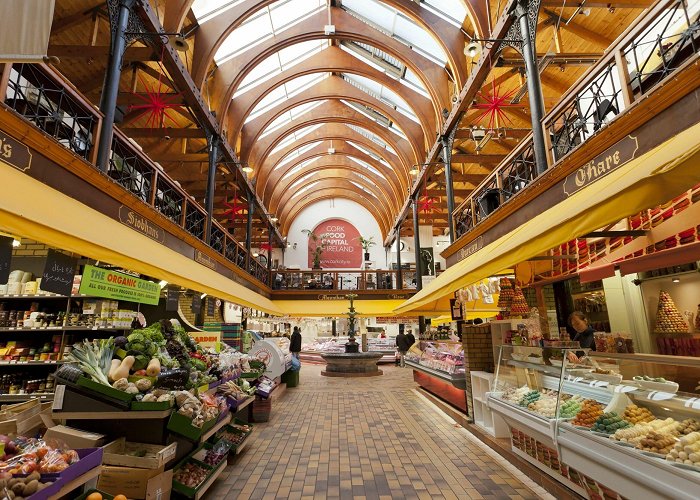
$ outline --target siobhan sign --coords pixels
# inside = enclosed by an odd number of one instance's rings
[[[322,254],[320,263],[322,268],[327,269],[343,269],[360,268],[363,260],[363,250],[359,241],[360,232],[350,223],[340,219],[330,219],[320,223],[313,229],[313,233],[319,236],[325,247]],[[309,239],[309,245],[308,266],[313,267],[313,252],[315,248],[313,242]]]

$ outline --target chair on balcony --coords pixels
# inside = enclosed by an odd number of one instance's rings
[[[595,112],[594,131],[599,130],[606,121],[606,117],[612,113],[614,117],[619,113],[618,109],[615,107],[609,99],[603,99],[596,108]]]

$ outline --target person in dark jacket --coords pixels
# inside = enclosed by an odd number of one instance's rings
[[[299,327],[295,326],[293,329],[293,332],[290,339],[290,345],[289,349],[293,356],[299,359],[299,354],[301,350],[302,340]]]
[[[409,348],[416,342],[416,340],[411,330],[408,330],[406,336],[408,342]]]
[[[406,353],[410,347],[407,336],[401,331],[396,338],[396,344],[400,357],[400,366],[403,367],[405,366],[405,362],[404,357]]]
[[[593,351],[595,351],[594,330],[589,324],[587,318],[583,312],[579,311],[575,311],[569,315],[568,320],[569,324],[574,331],[574,334],[570,333],[570,337],[572,341],[578,341],[582,348],[589,348]],[[580,357],[584,355],[584,351],[577,351],[576,356]],[[569,360],[575,362],[576,360],[570,355],[574,354],[570,352]]]

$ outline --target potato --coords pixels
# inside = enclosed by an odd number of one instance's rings
[[[11,490],[15,493],[16,497],[18,495],[22,495],[24,490],[25,485],[24,483],[20,481],[21,482],[16,482],[11,488]]]
[[[10,489],[11,490],[7,490],[7,498],[9,498],[11,500],[15,499],[15,495],[13,491]]]
[[[35,479],[25,484],[23,492],[23,496],[28,497],[34,494],[38,489],[38,487],[39,481]]]
[[[13,486],[18,483],[23,483],[25,479],[21,478],[13,478],[8,480],[7,487],[11,490]]]
[[[27,482],[35,480],[39,481],[41,478],[41,476],[39,472],[35,471],[31,473],[26,479]]]

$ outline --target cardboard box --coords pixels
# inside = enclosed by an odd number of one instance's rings
[[[123,494],[129,499],[140,500],[169,500],[172,487],[173,470],[164,471],[163,467],[156,469],[145,469],[128,467],[108,466],[104,465],[99,476],[97,488],[112,495]]]
[[[173,443],[167,446],[128,442],[122,437],[104,447],[103,465],[113,465],[151,469],[157,469],[162,467],[176,456],[177,444]],[[128,453],[139,450],[145,452],[145,456],[133,456]]]
[[[73,449],[90,448],[100,447],[104,445],[106,441],[106,436],[102,434],[88,432],[73,428],[61,425],[55,425],[49,426],[47,423],[48,428],[44,436],[45,440],[53,439],[62,441],[69,447]]]

